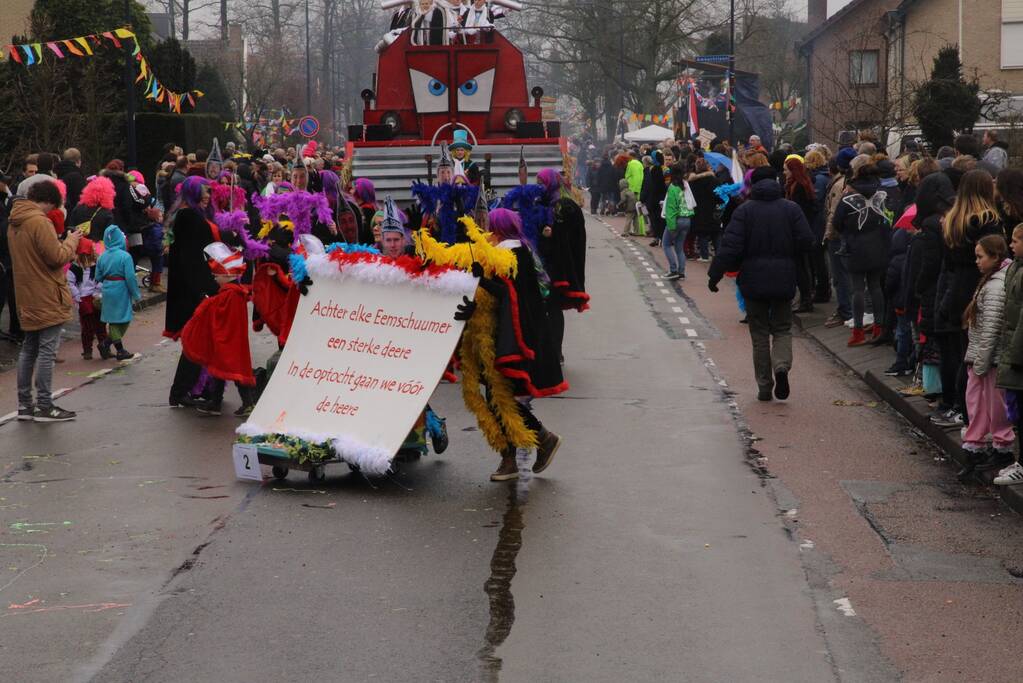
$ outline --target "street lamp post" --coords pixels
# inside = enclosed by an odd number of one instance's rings
[[[734,77],[735,67],[735,0],[730,0],[730,42],[728,63],[729,67],[727,76],[728,94],[726,101],[726,111],[728,119],[728,134],[729,144],[734,148],[735,144],[734,131],[734,115],[732,104],[733,93],[735,81]]]
[[[311,88],[311,69],[310,46],[310,30],[309,7],[309,0],[305,1],[305,46],[306,68],[306,115],[312,115],[312,106],[311,99],[312,95]]]
[[[125,85],[127,128],[127,161],[128,167],[134,167],[137,162],[135,116],[135,92],[133,74],[133,56],[130,50],[125,49],[124,79]],[[124,9],[126,26],[132,27],[131,0],[124,0]]]

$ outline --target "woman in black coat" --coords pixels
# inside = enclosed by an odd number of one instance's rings
[[[874,199],[880,188],[879,172],[876,166],[868,163],[859,167],[837,207],[833,219],[834,227],[842,237],[846,254],[845,258],[851,281],[854,327],[847,346],[861,346],[867,342],[863,326],[865,304],[864,295],[868,289],[875,317],[871,337],[877,339],[882,336],[885,305],[881,283],[888,261],[891,237],[891,227],[884,212],[884,204],[878,204],[881,195]]]
[[[799,206],[812,230],[817,222],[818,206],[815,186],[802,160],[793,156],[784,161],[786,198]],[[802,253],[799,262],[798,281],[799,303],[794,312],[808,313],[813,311],[814,292],[813,287],[814,280],[810,257],[810,252]]]
[[[658,246],[665,228],[665,221],[662,216],[661,205],[665,198],[668,189],[664,179],[663,156],[659,150],[653,150],[650,155],[652,164],[645,174],[640,199],[647,208],[652,228],[653,239],[651,246]]]
[[[710,257],[710,248],[712,244],[716,254],[720,240],[720,225],[715,213],[719,200],[714,191],[718,184],[718,180],[705,159],[699,157],[694,164],[694,172],[688,176],[687,181],[696,203],[692,220],[692,230],[697,239],[700,260],[706,262]]]
[[[198,306],[206,297],[215,295],[220,289],[207,263],[204,248],[215,240],[214,229],[210,221],[212,214],[208,181],[194,175],[184,182],[172,221],[172,238],[167,261],[171,276],[168,287],[164,336],[177,340]],[[169,397],[170,407],[182,407],[197,405],[196,401],[190,394],[200,375],[201,368],[181,353]]]
[[[975,248],[978,241],[986,235],[1004,234],[994,198],[994,181],[988,172],[979,169],[966,172],[960,179],[955,201],[945,218],[943,226],[942,259],[935,297],[934,332],[941,351],[941,372],[944,413],[932,417],[932,421],[942,426],[959,426],[965,421],[965,370],[964,359],[967,341],[967,335],[962,323],[963,313],[972,299],[980,277],[976,264]]]

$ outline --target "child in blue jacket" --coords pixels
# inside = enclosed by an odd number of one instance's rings
[[[108,337],[100,351],[108,354],[111,343],[115,347],[117,360],[128,360],[135,356],[124,349],[122,340],[133,318],[133,302],[140,300],[141,296],[135,274],[134,262],[126,249],[126,238],[117,225],[111,225],[106,228],[103,238],[105,250],[98,260],[96,268],[96,280],[102,284],[103,303],[101,313],[101,320],[108,325]]]

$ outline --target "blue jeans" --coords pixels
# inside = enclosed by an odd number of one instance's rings
[[[896,363],[910,369],[913,365],[913,356],[914,348],[912,328],[912,324],[908,315],[897,315],[897,322],[895,331]]]
[[[52,374],[57,353],[60,345],[63,323],[26,333],[19,355],[17,369],[18,398],[19,408],[36,406],[47,411],[52,405]],[[33,374],[35,378],[36,401],[33,405],[32,392]]]
[[[697,241],[699,257],[703,259],[707,259],[710,258],[710,247],[713,246],[715,254],[718,251],[720,243],[720,234],[713,237],[703,236],[699,236]]]
[[[837,302],[837,312],[845,321],[853,317],[851,294],[851,283],[845,260],[842,256],[835,255],[841,245],[840,241],[836,239],[827,241],[831,269],[832,281],[835,289]]]
[[[685,275],[686,260],[684,252],[684,244],[690,227],[691,221],[689,217],[679,217],[676,221],[675,230],[665,230],[662,237],[662,246],[668,262],[669,271]]]

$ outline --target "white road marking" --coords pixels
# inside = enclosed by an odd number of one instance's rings
[[[811,550],[815,548],[815,543],[811,540],[807,539],[800,544],[799,548],[803,550]]]
[[[684,310],[680,307],[675,306],[677,307],[672,307],[672,312],[677,313],[682,313],[683,311]]]
[[[687,336],[692,337],[696,337],[697,335],[697,331],[691,328],[687,328],[686,331]]]
[[[659,287],[664,288],[666,287],[665,283],[661,282],[662,281],[658,281],[654,283]]]
[[[646,267],[645,270],[649,272],[655,272],[655,269],[651,267]]]
[[[673,297],[666,297],[666,302],[671,303],[676,303],[676,299]]]
[[[842,598],[832,601],[835,603],[838,610],[848,617],[855,617],[856,613],[851,604],[849,598]]]
[[[66,394],[72,390],[69,386],[65,388],[62,388],[52,393],[52,399],[56,399]]]
[[[679,317],[679,321],[684,325],[686,325],[690,324],[689,318],[685,317]]]
[[[2,425],[9,421],[13,419],[17,416],[17,410],[6,415],[0,416],[0,425]]]
[[[656,274],[651,274],[651,276],[650,277],[655,280],[659,280],[660,278],[660,276]]]

